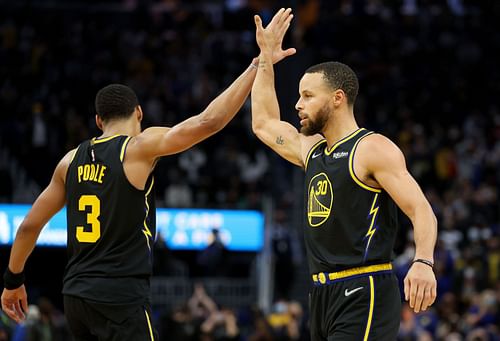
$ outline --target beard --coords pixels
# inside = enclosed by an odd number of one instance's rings
[[[308,122],[306,125],[302,126],[300,130],[301,133],[306,136],[310,136],[322,133],[328,120],[331,111],[329,106],[326,104],[318,111],[314,120],[307,115]]]

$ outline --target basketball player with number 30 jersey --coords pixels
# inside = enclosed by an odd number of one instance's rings
[[[424,310],[435,301],[436,293],[436,280],[433,271],[433,253],[437,232],[436,219],[429,204],[418,185],[406,169],[404,157],[399,148],[383,136],[359,127],[354,117],[354,105],[358,91],[358,80],[354,72],[345,64],[333,62],[319,64],[308,68],[299,83],[299,99],[296,105],[301,125],[300,132],[292,125],[280,119],[280,111],[274,85],[274,69],[271,61],[272,53],[281,43],[272,27],[263,27],[260,17],[255,16],[257,42],[260,48],[258,72],[252,90],[252,128],[258,138],[284,158],[305,170],[305,204],[304,235],[312,285],[310,296],[311,340],[346,341],[395,341],[399,327],[401,299],[391,263],[397,228],[397,205],[412,220],[417,254],[405,279],[405,297],[415,312]],[[290,13],[290,9],[281,9],[282,14]]]

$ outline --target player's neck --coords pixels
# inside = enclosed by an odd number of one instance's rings
[[[100,138],[103,138],[116,135],[121,135],[134,136],[140,134],[140,127],[137,126],[137,123],[130,119],[126,120],[118,120],[109,122],[103,126],[103,132]]]
[[[359,128],[359,127],[355,120],[353,115],[346,115],[342,117],[337,117],[333,116],[331,120],[327,124],[326,128],[323,133],[327,141],[328,147],[331,148],[335,143],[344,138],[348,136]]]

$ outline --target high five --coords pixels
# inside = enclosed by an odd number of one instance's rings
[[[240,109],[249,94],[256,74],[257,62],[255,58],[236,80],[201,112],[172,127],[153,127],[142,131],[141,124],[144,114],[134,91],[125,85],[111,84],[100,90],[95,98],[96,122],[103,135],[82,142],[77,148],[68,152],[59,163],[48,186],[36,200],[18,230],[4,277],[5,288],[1,298],[2,308],[16,323],[25,319],[28,303],[25,287],[24,267],[42,229],[52,216],[66,205],[68,228],[68,262],[65,273],[63,291],[66,317],[75,340],[155,340],[155,334],[151,319],[150,300],[150,281],[152,266],[152,247],[155,237],[154,181],[152,173],[158,158],[182,152],[219,131],[228,124]],[[288,27],[281,14],[274,18],[270,26],[276,33],[277,39],[282,39]],[[284,51],[280,48],[270,50],[270,62],[276,62],[296,52],[292,49]]]

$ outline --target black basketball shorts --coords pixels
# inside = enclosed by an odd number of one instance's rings
[[[400,323],[401,299],[397,278],[391,273],[381,272],[344,278],[340,280],[333,281],[328,284],[314,286],[310,293],[310,319],[311,341],[396,341]]]
[[[121,341],[125,340],[144,341],[153,341],[158,339],[151,320],[151,310],[148,305],[140,304],[136,304],[118,305],[97,303],[73,296],[64,295],[64,304],[65,314],[71,331],[76,341]]]

